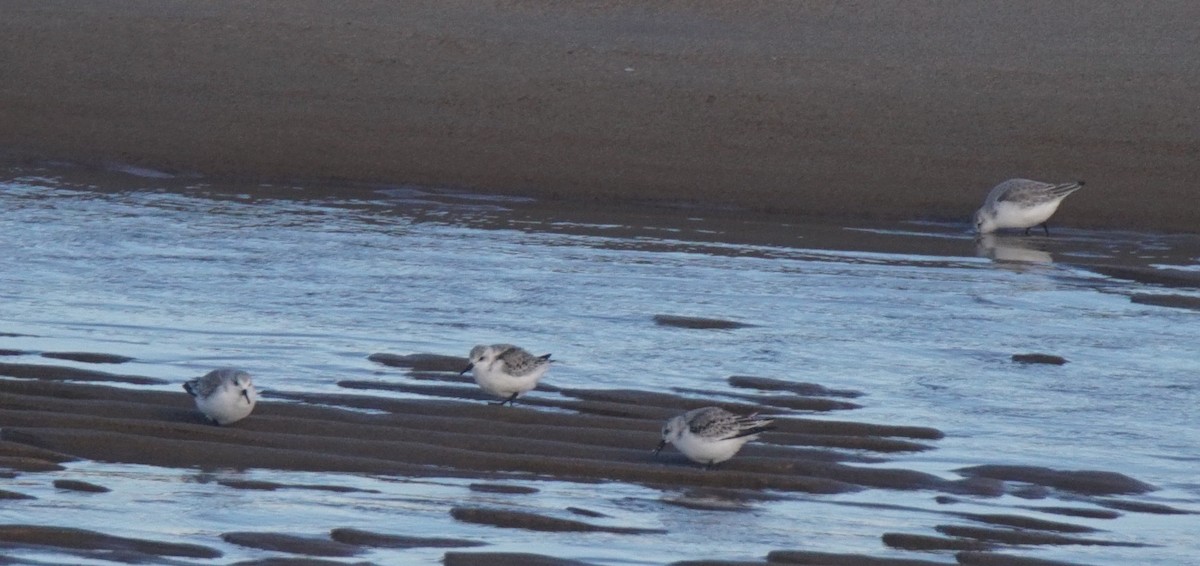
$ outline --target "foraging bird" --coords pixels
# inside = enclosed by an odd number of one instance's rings
[[[239,421],[251,413],[256,403],[257,394],[249,374],[243,371],[231,368],[224,368],[212,371],[202,377],[190,380],[183,384],[185,391],[193,397],[197,408],[209,419],[218,425],[226,425]]]
[[[774,429],[773,420],[755,415],[741,416],[714,406],[691,410],[668,420],[662,430],[662,440],[654,451],[655,456],[670,442],[688,458],[709,468],[731,458],[748,442],[757,438],[759,433]]]
[[[1064,198],[1085,185],[1083,181],[1053,184],[1025,179],[1010,179],[994,187],[988,194],[982,207],[975,213],[974,220],[975,230],[981,235],[1005,228],[1024,228],[1027,235],[1031,227],[1041,225],[1048,237],[1049,233],[1046,222],[1053,215]]]
[[[487,393],[502,398],[498,405],[513,404],[519,396],[535,388],[550,366],[550,354],[535,356],[524,349],[510,344],[496,344],[492,345],[477,345],[469,352],[469,363],[460,375],[472,370],[476,383]]]

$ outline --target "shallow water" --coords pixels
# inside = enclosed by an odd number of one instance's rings
[[[728,390],[729,375],[758,375],[865,391],[854,420],[935,427],[947,433],[935,450],[892,457],[892,464],[956,478],[956,468],[993,463],[1118,471],[1161,488],[1139,499],[1200,512],[1200,431],[1200,366],[1196,361],[1197,311],[1133,303],[1134,293],[1200,296],[1197,288],[1167,288],[1101,275],[1090,266],[1105,264],[1198,269],[1200,237],[1056,230],[1052,237],[1003,236],[978,243],[959,225],[928,223],[842,226],[739,219],[734,212],[660,208],[637,211],[571,210],[545,203],[403,187],[224,186],[195,178],[51,168],[12,171],[0,185],[0,349],[26,351],[1,361],[76,366],[166,379],[176,384],[218,366],[233,365],[253,373],[261,389],[335,393],[338,379],[401,378],[401,372],[366,360],[373,352],[464,354],[475,343],[513,342],[560,359],[546,381],[567,387]],[[530,495],[477,493],[464,481],[251,471],[205,472],[81,461],[51,475],[110,486],[108,495],[61,492],[34,474],[18,476],[10,485],[39,499],[0,505],[0,522],[73,526],[157,540],[188,541],[220,548],[230,560],[271,554],[221,542],[223,531],[267,531],[320,535],[335,527],[484,540],[491,551],[535,552],[611,564],[657,563],[688,558],[754,559],[780,547],[909,557],[880,544],[880,531],[921,532],[931,493],[872,492],[750,504],[748,512],[696,511],[660,503],[661,492],[635,485],[531,481],[540,491]],[[1111,532],[1114,540],[1150,543],[1155,547],[1030,547],[1023,555],[1095,564],[1190,563],[1200,551],[1197,516],[1128,514],[1115,521],[1076,520]],[[605,524],[668,529],[670,536],[594,534],[559,536],[457,523],[446,512],[448,502],[473,501],[555,513],[572,505],[606,513]],[[356,487],[362,492],[232,490],[215,480],[233,478]],[[693,330],[655,325],[659,313],[727,319],[751,324],[738,330]],[[103,352],[136,358],[117,367],[45,359],[37,352]],[[439,562],[445,549],[376,550],[354,560]],[[1014,364],[1011,355],[1036,352],[1063,355],[1066,365]],[[954,511],[986,512],[994,506],[1035,503],[1008,497],[956,505]],[[133,504],[147,520],[130,519]]]

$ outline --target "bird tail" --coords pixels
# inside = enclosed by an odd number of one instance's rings
[[[193,397],[196,397],[198,394],[194,388],[196,384],[192,381],[188,381],[183,383],[183,387],[186,392]]]
[[[1085,185],[1085,181],[1077,181],[1075,182],[1069,182],[1056,185],[1049,189],[1049,193],[1054,196],[1060,198],[1064,197],[1080,189]]]
[[[740,426],[745,427],[729,438],[737,438],[754,435],[778,428],[773,424],[774,420],[759,417],[755,414],[739,419]]]

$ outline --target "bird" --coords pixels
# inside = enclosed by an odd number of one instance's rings
[[[1025,234],[1029,234],[1029,229],[1040,224],[1048,237],[1049,231],[1046,222],[1053,215],[1064,198],[1084,186],[1084,181],[1069,182],[1054,184],[1026,179],[1009,179],[997,185],[989,192],[982,207],[974,215],[974,226],[977,233],[984,234],[1005,228],[1025,228]]]
[[[551,365],[550,354],[536,356],[524,349],[510,344],[494,344],[492,345],[476,345],[470,351],[466,368],[461,371],[460,375],[472,370],[476,383],[487,393],[502,398],[497,404],[501,406],[506,404],[512,405],[519,396],[535,388]]]
[[[231,368],[223,368],[212,371],[201,377],[187,381],[183,385],[184,390],[194,398],[197,409],[211,421],[220,426],[231,424],[248,416],[256,405],[257,393],[252,382],[251,376],[247,372]]]
[[[656,456],[668,443],[672,444],[689,459],[710,468],[733,457],[749,441],[758,438],[759,433],[774,429],[773,419],[761,417],[756,413],[741,417],[715,405],[691,410],[667,420],[662,429],[662,440],[653,452]]]

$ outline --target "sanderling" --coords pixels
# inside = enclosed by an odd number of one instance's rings
[[[550,367],[550,354],[535,356],[522,348],[508,344],[496,344],[492,345],[478,345],[472,348],[469,355],[469,364],[460,374],[471,370],[476,383],[485,391],[503,399],[498,405],[512,404],[517,397],[535,388],[538,382]]]
[[[194,397],[197,408],[208,418],[219,425],[227,425],[243,419],[251,413],[256,403],[257,395],[249,373],[228,367],[212,371],[202,377],[185,382],[183,386],[186,392]]]
[[[1025,228],[1025,233],[1029,234],[1029,229],[1040,224],[1049,236],[1047,223],[1065,197],[1084,186],[1084,181],[1055,184],[1046,183],[1024,179],[1010,179],[999,184],[990,191],[982,207],[975,213],[974,222],[976,231],[981,234],[989,233],[1001,228]]]
[[[756,414],[740,416],[718,407],[711,406],[692,410],[668,420],[662,430],[662,440],[654,452],[656,456],[669,442],[691,460],[709,467],[732,458],[748,441],[756,439],[759,433],[775,428],[772,419],[760,417]]]

